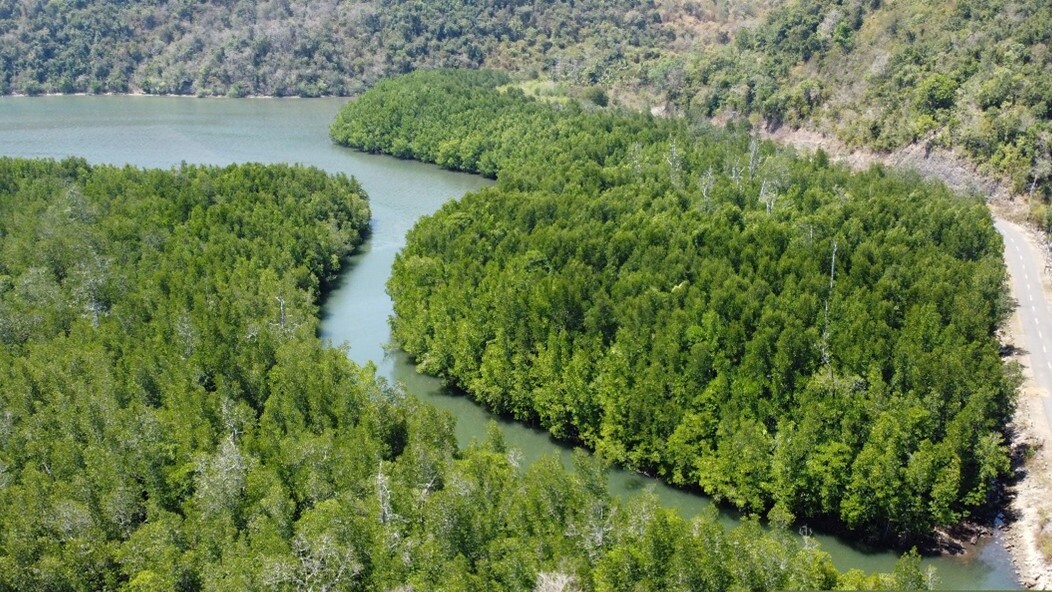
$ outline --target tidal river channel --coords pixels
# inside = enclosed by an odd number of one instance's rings
[[[457,416],[457,436],[461,445],[482,437],[492,416],[465,397],[445,390],[437,380],[418,374],[403,354],[389,347],[391,303],[384,289],[394,258],[415,220],[438,209],[443,203],[490,183],[476,176],[448,172],[429,165],[364,154],[332,145],[327,130],[343,99],[203,99],[143,97],[72,97],[0,97],[0,156],[51,157],[82,156],[90,162],[168,168],[181,162],[219,164],[250,161],[300,163],[355,176],[369,195],[373,216],[371,237],[347,266],[337,288],[327,296],[322,309],[322,338],[336,344],[347,344],[350,358],[359,363],[375,362],[379,374],[393,383],[402,383],[408,392]],[[926,559],[926,563],[936,567],[943,589],[1003,589],[1020,587],[1001,541],[996,539],[972,548],[967,556]],[[658,482],[630,472],[614,470],[609,474],[610,490],[621,497],[650,489],[662,503],[689,518],[711,503],[708,499],[664,486]],[[860,549],[833,536],[816,537],[840,570],[891,571],[896,557],[891,552]],[[570,451],[541,432],[512,422],[497,420],[510,447],[520,450],[527,464],[545,455],[558,455],[567,461]],[[723,513],[725,523],[732,528],[736,517]]]

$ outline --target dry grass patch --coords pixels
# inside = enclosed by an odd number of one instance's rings
[[[1036,541],[1038,549],[1042,556],[1045,562],[1052,562],[1052,517],[1047,509],[1041,512],[1038,531],[1036,534]]]

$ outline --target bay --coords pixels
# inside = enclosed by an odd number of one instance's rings
[[[424,164],[359,153],[331,144],[327,129],[344,99],[207,99],[113,96],[66,96],[58,97],[0,97],[0,155],[59,158],[75,155],[96,163],[168,168],[183,162],[220,165],[238,162],[301,163],[355,176],[368,193],[373,214],[370,239],[349,262],[336,287],[323,302],[321,338],[337,345],[345,344],[354,362],[376,364],[379,375],[394,383],[402,383],[408,392],[457,416],[457,436],[461,445],[483,436],[489,421],[498,422],[509,445],[521,451],[523,464],[554,453],[569,463],[570,450],[543,432],[492,416],[460,393],[451,392],[434,379],[417,373],[405,355],[391,347],[387,320],[392,311],[384,286],[396,253],[404,243],[405,234],[420,217],[432,213],[445,202],[490,184],[480,177],[441,170]],[[972,548],[966,556],[925,559],[925,564],[935,566],[944,589],[997,589],[1020,588],[1001,538],[995,539]],[[609,477],[611,491],[620,497],[647,491],[688,518],[712,503],[704,497],[665,486],[658,481],[628,471],[612,470]],[[893,569],[896,556],[889,551],[864,549],[833,536],[815,536],[840,570],[889,571]],[[732,527],[738,517],[723,511],[723,522]]]

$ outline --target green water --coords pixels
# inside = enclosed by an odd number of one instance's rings
[[[444,171],[428,165],[357,153],[330,144],[326,131],[343,100],[199,99],[146,97],[0,97],[0,155],[59,158],[75,154],[92,162],[168,168],[181,162],[223,164],[248,161],[301,163],[355,176],[369,194],[373,217],[371,239],[351,261],[336,290],[329,295],[322,309],[322,339],[349,346],[349,357],[360,363],[375,362],[382,377],[404,384],[409,392],[457,416],[457,434],[462,445],[482,435],[493,417],[464,397],[445,390],[436,380],[416,373],[403,354],[389,349],[391,303],[384,290],[394,256],[403,244],[405,235],[418,218],[434,211],[443,203],[489,183],[478,177]],[[951,589],[996,589],[1020,587],[1001,541],[995,540],[972,550],[968,556],[925,560],[937,568],[943,587]],[[614,470],[610,474],[610,491],[623,496],[650,489],[662,503],[690,517],[710,503],[706,498],[670,488],[654,480],[630,472]],[[830,553],[839,569],[892,570],[896,558],[890,552],[861,550],[830,536],[817,536],[823,549]],[[509,445],[520,450],[525,463],[553,453],[568,461],[570,451],[541,432],[509,421],[498,421]],[[732,526],[736,518],[725,512],[725,522]]]

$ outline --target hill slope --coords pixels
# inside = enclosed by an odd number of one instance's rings
[[[305,96],[358,94],[384,77],[420,68],[485,66],[569,84],[571,94],[599,86],[632,107],[662,104],[695,116],[756,115],[771,125],[805,126],[836,136],[850,146],[888,150],[912,143],[953,148],[993,177],[1008,180],[1016,191],[1038,196],[1035,215],[1044,220],[1052,170],[1052,8],[1039,0],[940,0],[928,3],[903,0],[753,0],[730,3],[711,0],[577,1],[487,0],[482,2],[398,0],[335,1],[275,0],[91,2],[56,0],[0,0],[0,93],[138,92],[167,94]]]
[[[683,84],[664,88],[674,105],[707,116],[729,111],[759,114],[772,124],[804,125],[834,134],[851,146],[889,150],[916,142],[957,149],[990,175],[1009,180],[1015,190],[1049,197],[1048,181],[1052,175],[1052,57],[1052,10],[1047,3],[1023,0],[913,2],[869,0],[794,0],[771,12],[763,24],[739,34],[732,45],[687,56],[681,60]]]
[[[306,96],[355,94],[380,78],[422,67],[475,67],[488,64],[529,72],[547,70],[572,79],[595,82],[605,79],[667,45],[673,36],[663,26],[655,1],[567,1],[547,2],[487,0],[481,2],[380,0],[358,2],[271,0],[119,2],[114,0],[87,2],[0,0],[0,89],[2,93],[140,92],[169,94]]]

